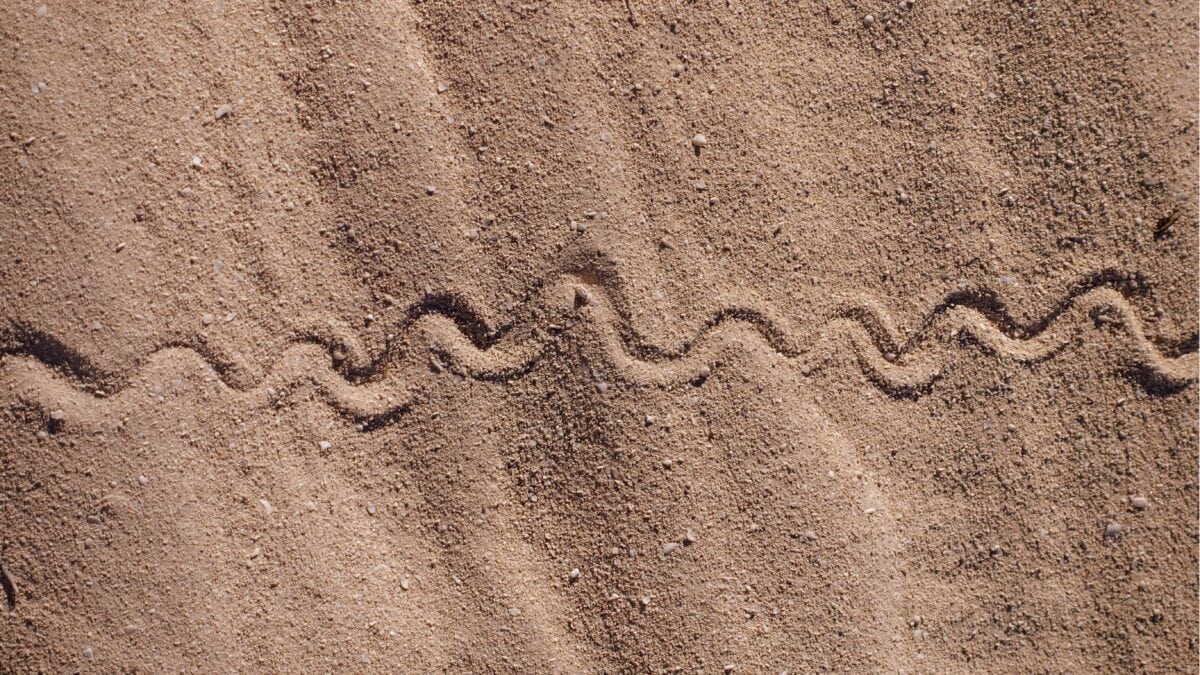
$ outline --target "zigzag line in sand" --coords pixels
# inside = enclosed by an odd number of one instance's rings
[[[666,387],[704,379],[725,350],[746,348],[755,339],[807,372],[829,362],[848,342],[867,378],[892,395],[916,397],[925,392],[940,375],[948,345],[968,341],[997,358],[1025,364],[1049,359],[1070,344],[1091,323],[1117,327],[1125,338],[1114,358],[1127,367],[1124,371],[1151,391],[1174,391],[1197,380],[1197,352],[1164,357],[1146,336],[1138,316],[1107,274],[1078,285],[1043,319],[1025,328],[1015,322],[991,293],[961,293],[946,297],[913,334],[904,339],[887,310],[865,296],[845,304],[801,344],[789,322],[764,303],[730,300],[689,339],[668,350],[646,342],[633,332],[620,288],[610,289],[593,277],[564,274],[525,304],[526,319],[501,330],[489,330],[466,301],[451,295],[432,295],[410,307],[395,340],[379,358],[371,361],[351,329],[328,322],[315,324],[284,350],[269,373],[257,374],[236,359],[201,346],[168,345],[150,354],[135,370],[134,379],[143,383],[162,383],[198,373],[207,374],[224,393],[241,398],[247,406],[276,405],[299,390],[311,391],[366,431],[388,425],[408,411],[420,393],[413,373],[432,352],[454,371],[473,378],[504,381],[523,375],[569,331],[601,351],[623,379],[642,385]],[[52,337],[14,326],[0,362],[0,383],[17,398],[47,410],[61,409],[66,419],[94,425],[119,413],[139,391],[130,381],[101,372]],[[343,352],[335,363],[334,349]]]

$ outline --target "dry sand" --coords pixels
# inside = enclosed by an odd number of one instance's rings
[[[0,670],[7,672],[966,672],[1196,671],[1197,660],[1197,5],[1191,1],[885,2],[249,2],[148,3],[11,0],[0,3],[0,579]]]

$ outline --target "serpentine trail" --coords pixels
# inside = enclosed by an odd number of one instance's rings
[[[799,330],[767,304],[730,302],[714,313],[692,337],[668,349],[650,344],[633,331],[621,289],[590,275],[564,273],[540,288],[522,309],[526,318],[498,331],[489,329],[468,301],[452,294],[430,294],[410,307],[385,352],[372,359],[352,330],[335,322],[316,321],[279,355],[270,371],[259,376],[234,358],[195,346],[165,345],[148,355],[128,377],[103,373],[57,339],[19,325],[11,326],[0,361],[0,382],[18,398],[48,411],[62,409],[64,419],[97,422],[119,412],[133,388],[130,381],[163,382],[188,374],[207,373],[250,405],[278,404],[297,391],[312,391],[341,414],[369,431],[396,422],[410,409],[420,394],[413,368],[429,367],[430,360],[468,377],[499,382],[516,378],[531,370],[545,353],[569,335],[596,348],[626,381],[645,386],[669,387],[706,378],[725,350],[750,348],[754,341],[807,372],[824,366],[840,351],[849,349],[870,381],[893,396],[915,397],[926,393],[943,372],[948,350],[969,341],[994,358],[1021,364],[1044,361],[1063,351],[1086,330],[1108,325],[1119,332],[1121,348],[1112,354],[1127,374],[1151,391],[1171,392],[1197,380],[1197,354],[1193,344],[1187,353],[1165,356],[1148,338],[1129,300],[1118,290],[1119,276],[1105,271],[1077,285],[1043,318],[1027,327],[1018,324],[992,292],[962,292],[945,297],[910,336],[901,335],[889,311],[867,295],[847,302],[813,330]]]

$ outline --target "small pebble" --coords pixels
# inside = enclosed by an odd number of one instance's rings
[[[407,577],[403,577],[400,582],[401,588],[406,591],[410,590],[411,586],[411,582]]]
[[[508,613],[510,617],[518,617],[521,613],[520,609],[516,608],[517,607],[513,607],[508,609]]]
[[[82,650],[82,654],[83,658],[90,660],[94,658],[94,650],[91,646],[87,646]]]
[[[863,19],[863,23],[864,27],[868,28],[872,27],[875,21],[873,15],[867,14]]]
[[[148,484],[149,480],[145,475],[139,475],[137,479],[140,485],[144,485]]]
[[[45,17],[48,12],[48,8],[46,4],[41,4],[36,8],[35,13],[37,17]]]
[[[61,409],[54,409],[50,414],[50,418],[55,421],[63,421],[66,416],[65,412]]]
[[[268,500],[264,499],[259,499],[258,502],[261,511],[266,515],[271,515],[275,509]]]
[[[191,158],[191,166],[194,168],[201,168],[203,159],[197,155]]]
[[[229,115],[232,111],[231,106],[227,104],[223,104],[218,107],[215,114],[216,119],[221,119]]]
[[[646,427],[651,426],[656,422],[656,417],[652,415],[646,415],[644,421]]]
[[[431,196],[436,193],[436,187],[432,185],[426,185],[425,190],[426,194]]]
[[[376,515],[376,508],[374,504],[370,502],[367,502],[366,509],[369,515]]]
[[[662,555],[665,556],[669,555],[678,549],[680,545],[675,542],[667,542],[662,547]]]
[[[807,530],[804,532],[804,536],[807,541],[814,541],[818,538],[816,533],[812,530]]]
[[[214,316],[208,313],[202,314],[202,323],[205,325],[211,325],[214,320]]]
[[[1114,540],[1121,536],[1122,530],[1122,526],[1114,520],[1109,522],[1105,528],[1104,537],[1107,540]]]
[[[651,599],[652,600],[650,596],[646,595],[641,597],[641,602],[643,606],[647,606],[651,603]]]
[[[1150,504],[1149,500],[1143,496],[1134,496],[1130,498],[1130,502],[1134,509],[1141,511],[1149,508]]]
[[[697,534],[692,530],[690,529],[686,531],[683,541],[687,545],[694,544],[697,540]]]
[[[574,568],[569,572],[569,577],[572,581],[576,581],[580,578],[581,574],[580,570],[578,568]]]
[[[97,525],[102,524],[102,519],[97,515],[88,515],[85,520],[90,524]]]
[[[597,382],[595,386],[599,393],[604,394],[602,393],[607,393],[608,389],[608,384],[605,382]]]
[[[692,137],[691,142],[692,146],[697,149],[705,147],[707,145],[707,141],[706,137],[702,134],[698,133]]]
[[[323,441],[319,441],[318,446],[321,451],[329,451],[332,447],[332,443],[326,440],[321,440]]]
[[[575,301],[577,306],[589,305],[593,303],[593,297],[588,289],[581,287],[575,287]]]

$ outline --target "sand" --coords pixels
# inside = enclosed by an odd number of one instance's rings
[[[7,672],[1196,672],[1198,655],[1197,392],[1197,5],[1193,2],[571,2],[18,2],[0,3],[0,486],[0,670]]]

